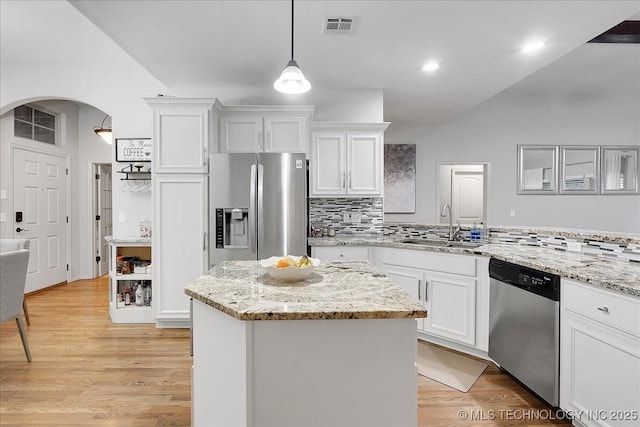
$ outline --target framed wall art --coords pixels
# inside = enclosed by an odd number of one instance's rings
[[[416,207],[416,144],[384,144],[384,213],[415,213]]]
[[[116,150],[116,162],[151,162],[151,151],[152,145],[151,138],[118,138],[115,140]]]

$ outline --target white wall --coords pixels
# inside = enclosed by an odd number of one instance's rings
[[[492,225],[514,225],[556,227],[635,233],[640,233],[640,196],[582,195],[517,195],[517,144],[584,145],[640,145],[640,100],[638,96],[640,81],[636,75],[617,75],[616,90],[590,93],[588,87],[595,87],[597,82],[591,81],[589,86],[571,94],[557,92],[533,93],[527,90],[527,79],[497,95],[456,120],[440,126],[396,125],[392,123],[385,134],[385,143],[417,143],[417,186],[416,215],[385,215],[385,222],[436,222],[436,176],[437,162],[490,162],[487,201],[487,224]],[[629,51],[629,55],[638,55],[639,48],[635,45]],[[576,78],[583,70],[575,70],[575,74],[566,78]],[[515,217],[510,216],[511,209],[516,211]],[[568,56],[557,61],[570,61]]]

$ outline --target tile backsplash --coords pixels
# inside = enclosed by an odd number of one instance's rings
[[[323,226],[329,226],[333,227],[337,235],[374,234],[382,234],[384,222],[383,207],[383,198],[309,198],[309,220],[310,224],[319,224]],[[344,213],[355,213],[361,215],[360,223],[344,222]]]

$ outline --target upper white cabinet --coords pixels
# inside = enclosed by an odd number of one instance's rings
[[[155,98],[146,98],[145,101],[153,108],[154,136],[152,143],[152,172],[157,173],[207,173],[210,142],[212,146],[216,145],[218,114],[221,106],[216,99]]]
[[[383,196],[383,157],[384,131],[389,123],[369,124],[323,123],[313,123],[312,128],[312,138],[310,154],[310,197]]]
[[[638,426],[638,404],[640,400],[640,298],[630,296],[562,278],[561,295],[560,377],[560,407],[570,413],[584,415],[575,419],[585,426]]]
[[[220,152],[232,153],[245,152],[301,152],[308,153],[309,141],[309,124],[315,107],[309,106],[233,106],[224,108],[221,119],[220,144]]]

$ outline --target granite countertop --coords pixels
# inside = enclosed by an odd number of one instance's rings
[[[401,238],[394,236],[366,237],[308,238],[309,246],[378,246],[434,252],[440,252],[488,256],[561,276],[627,294],[640,297],[640,263],[634,262],[613,260],[599,256],[577,252],[569,252],[552,249],[547,247],[505,243],[501,244],[488,243],[474,248],[470,247],[446,247],[400,243]]]
[[[365,261],[333,262],[325,262],[315,268],[314,272],[304,281],[292,283],[280,282],[274,279],[255,261],[224,261],[215,266],[205,275],[198,278],[184,289],[186,294],[229,315],[241,320],[288,320],[421,318],[427,316],[426,310],[370,263]]]

